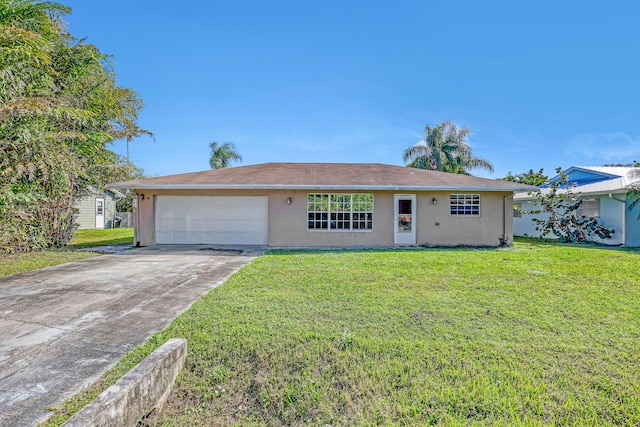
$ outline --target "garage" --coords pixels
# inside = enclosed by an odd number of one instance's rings
[[[155,210],[155,240],[157,244],[229,244],[266,245],[268,241],[268,198],[264,196],[176,196],[160,195],[156,197]]]

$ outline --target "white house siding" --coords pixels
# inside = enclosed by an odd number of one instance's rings
[[[640,205],[636,205],[635,209],[629,210],[628,209],[630,202],[628,200],[625,206],[627,210],[626,212],[627,221],[626,246],[640,247],[640,221],[638,218],[640,214]]]
[[[116,203],[114,197],[109,193],[104,194],[92,194],[81,199],[77,202],[75,206],[78,210],[76,221],[79,229],[95,229],[95,202],[96,198],[104,198],[105,202],[105,228],[114,228],[114,222],[113,222],[116,212]]]
[[[623,221],[625,207],[625,203],[605,196],[590,196],[585,199],[600,199],[600,217],[597,221],[604,226],[611,228],[616,231],[611,239],[601,239],[594,235],[591,236],[590,240],[599,243],[610,245],[620,245],[625,243],[625,237]],[[522,203],[522,216],[519,218],[514,218],[514,236],[521,236],[542,237],[539,231],[536,230],[536,225],[531,218],[548,219],[549,213],[529,214],[525,213],[531,211],[540,210],[540,204],[536,201],[516,201],[516,203]],[[639,226],[636,235],[638,240],[640,240],[640,228]],[[546,238],[556,238],[552,235],[547,235]],[[618,198],[623,198],[625,195],[618,195]],[[625,244],[632,246],[628,240]]]
[[[540,237],[540,232],[536,230],[536,225],[532,219],[534,218],[547,219],[550,215],[542,212],[538,214],[531,214],[526,212],[537,211],[541,209],[540,203],[536,201],[516,201],[516,203],[521,203],[521,209],[522,213],[521,217],[517,218],[514,217],[514,223],[513,230],[514,236],[521,236]]]
[[[624,244],[624,227],[623,220],[625,213],[625,203],[606,196],[603,197],[591,197],[593,198],[600,199],[600,217],[597,221],[604,226],[615,230],[615,234],[609,239],[600,239],[594,235],[593,238],[594,242],[610,245],[620,245]],[[617,195],[623,197],[625,195]]]

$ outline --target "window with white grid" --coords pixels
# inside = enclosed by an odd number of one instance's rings
[[[307,217],[309,230],[338,231],[371,231],[373,228],[373,194],[361,194],[338,193],[334,194],[308,194],[308,202]]]
[[[450,214],[458,216],[480,216],[480,194],[450,194]]]

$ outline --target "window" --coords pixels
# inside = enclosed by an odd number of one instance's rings
[[[451,215],[462,216],[480,216],[480,194],[450,194],[450,211]]]
[[[515,203],[513,207],[513,218],[521,218],[522,216],[522,203]]]
[[[328,214],[329,202],[328,204],[329,195],[325,194],[310,194],[308,197],[308,229],[328,229]]]
[[[308,202],[307,217],[309,230],[324,230],[349,231],[356,230],[369,231],[373,229],[373,194],[308,194]]]
[[[398,217],[397,232],[407,232],[411,233],[413,228],[412,226],[413,220],[413,215],[412,200],[408,200],[400,199],[398,202]]]
[[[96,199],[96,215],[103,215],[104,213],[104,201],[101,199]]]
[[[578,217],[582,216],[590,218],[600,218],[600,199],[584,199],[578,210]]]

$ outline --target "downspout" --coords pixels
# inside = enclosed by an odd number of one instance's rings
[[[506,227],[506,208],[507,210],[506,199],[510,196],[505,196],[503,199],[503,238],[506,246],[508,243],[508,239]]]
[[[621,200],[617,198],[611,193],[608,194],[608,195],[610,199],[620,202],[624,204],[622,218],[622,246],[626,246],[626,234],[627,236],[626,221],[627,212],[626,205],[626,200]]]
[[[136,197],[134,200],[134,213],[135,221],[134,235],[135,245],[136,247],[140,247],[139,231],[139,196],[136,192]]]

